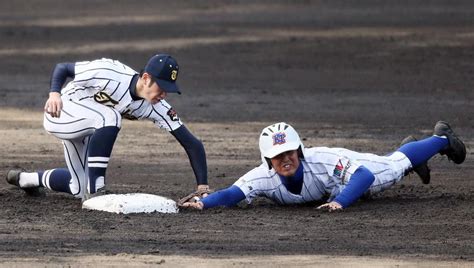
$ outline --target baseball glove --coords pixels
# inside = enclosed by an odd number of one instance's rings
[[[198,190],[178,200],[178,206],[182,206],[184,203],[189,202],[196,202],[198,201],[206,195],[211,194],[213,191],[209,189],[198,189]]]

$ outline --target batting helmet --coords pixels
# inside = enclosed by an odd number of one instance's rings
[[[293,127],[288,124],[284,122],[280,122],[269,126],[264,128],[260,134],[259,145],[262,160],[265,165],[270,169],[272,168],[270,159],[284,152],[294,150],[298,150],[300,157],[303,157],[302,153],[304,149],[304,145],[302,143],[298,134]]]

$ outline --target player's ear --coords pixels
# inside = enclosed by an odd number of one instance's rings
[[[152,76],[148,73],[147,72],[143,72],[142,76],[140,77],[143,79],[144,79],[145,84],[149,86],[151,86],[151,85],[153,82]]]
[[[149,79],[150,77],[150,76],[147,72],[143,72],[143,74],[142,72],[140,77],[144,79]]]

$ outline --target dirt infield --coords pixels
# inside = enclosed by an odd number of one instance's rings
[[[56,0],[0,2],[0,144],[0,178],[11,168],[20,167],[31,170],[65,166],[60,142],[43,131],[41,110],[47,95],[51,70],[56,63],[106,57],[116,58],[139,70],[148,57],[161,50],[177,57],[181,70],[179,82],[184,94],[168,98],[191,131],[203,141],[208,156],[209,180],[212,187],[218,189],[229,185],[260,161],[257,140],[261,128],[275,121],[285,121],[295,126],[307,147],[322,145],[343,147],[382,154],[392,151],[406,135],[429,135],[435,122],[441,119],[450,122],[469,147],[466,162],[459,166],[438,155],[431,161],[432,183],[424,186],[414,174],[376,199],[359,202],[342,213],[326,213],[315,210],[315,204],[282,207],[260,198],[253,204],[230,209],[220,208],[202,212],[184,211],[178,214],[120,215],[81,210],[80,201],[62,194],[48,192],[45,198],[29,198],[5,183],[0,183],[0,266],[23,265],[91,265],[90,258],[118,266],[127,264],[140,266],[167,265],[186,266],[207,261],[216,266],[277,265],[328,266],[328,258],[338,267],[350,264],[389,266],[470,266],[474,260],[474,162],[471,150],[474,146],[474,23],[474,4],[470,1],[400,1],[291,1],[234,1],[224,4],[219,1],[145,1],[139,6],[134,1],[77,1],[65,3]],[[193,175],[184,151],[172,136],[148,123],[125,121],[114,150],[108,173],[108,188],[117,193],[145,192],[177,199],[194,188]]]

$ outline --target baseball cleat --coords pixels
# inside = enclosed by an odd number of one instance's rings
[[[22,188],[19,183],[20,178],[20,174],[26,170],[9,170],[6,177],[6,181],[10,184],[16,186],[21,189],[24,190],[27,195],[36,197],[45,195],[44,194],[44,193],[41,189],[41,187],[36,187]]]
[[[427,162],[422,163],[422,164],[412,168],[410,171],[409,169],[407,173],[412,172],[414,171],[420,178],[423,184],[429,184],[430,182],[430,170]],[[409,136],[402,140],[401,145],[403,145],[412,142],[417,141],[417,139],[416,138],[412,136]]]
[[[82,201],[83,202],[89,199],[100,196],[109,194],[108,191],[106,191],[105,187],[99,189],[94,193],[85,193],[83,198]]]
[[[447,155],[448,159],[452,161],[457,164],[460,164],[464,162],[466,155],[466,148],[464,144],[458,136],[456,135],[447,122],[442,121],[438,121],[434,128],[434,135],[439,136],[444,136],[448,138],[449,143],[448,147],[440,151],[440,155]]]

